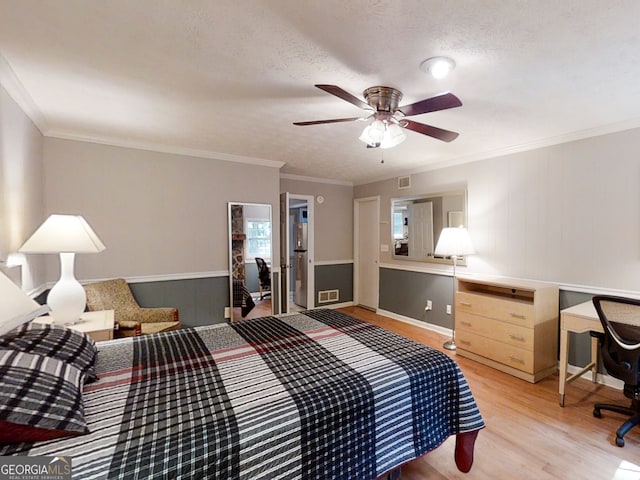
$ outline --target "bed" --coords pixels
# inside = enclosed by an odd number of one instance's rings
[[[450,435],[457,435],[456,461],[460,470],[467,471],[472,465],[475,436],[485,425],[467,384],[456,363],[445,354],[333,310],[314,310],[295,314],[244,320],[229,324],[190,328],[169,332],[97,343],[95,371],[98,379],[83,386],[81,408],[89,433],[39,442],[0,445],[0,455],[32,455],[71,456],[74,478],[169,479],[183,478],[238,479],[376,479],[440,446]]]

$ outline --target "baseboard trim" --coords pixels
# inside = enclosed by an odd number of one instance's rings
[[[447,328],[425,322],[420,321],[412,318],[397,314],[393,312],[380,309],[376,309],[376,313],[393,319],[429,330],[446,336],[451,337],[452,333],[452,330]]]
[[[319,309],[323,308],[334,309],[344,308],[354,306],[353,301],[348,301],[350,302],[345,302],[330,304],[325,304],[317,306],[313,309]]]
[[[598,373],[596,383],[603,385],[622,391],[625,383],[609,375],[601,373]],[[569,364],[567,370],[569,374],[574,374],[580,371],[582,367],[577,367]],[[592,374],[591,369],[579,377],[592,382]],[[570,389],[570,386],[566,387]]]

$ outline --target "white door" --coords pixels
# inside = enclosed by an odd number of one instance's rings
[[[355,254],[354,291],[354,303],[374,310],[378,308],[379,269],[379,207],[380,201],[378,196],[368,198],[354,200],[354,250]]]
[[[408,221],[409,241],[409,249],[408,256],[417,259],[424,259],[433,256],[434,249],[433,240],[433,206],[432,202],[425,202],[423,203],[416,203],[409,205],[409,217]]]
[[[289,213],[289,193],[281,193],[280,197],[280,276],[281,280],[280,285],[280,299],[281,313],[285,313],[289,312],[289,300],[290,278],[290,273],[291,265],[289,261],[290,224]]]

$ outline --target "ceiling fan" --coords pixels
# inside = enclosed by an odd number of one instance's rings
[[[406,117],[462,106],[462,102],[454,95],[450,93],[446,93],[404,106],[398,106],[403,93],[391,87],[377,86],[367,88],[363,93],[366,102],[335,85],[317,84],[316,87],[370,112],[366,117],[357,117],[301,122],[295,122],[294,125],[302,126],[363,120],[372,120],[363,133],[360,138],[370,148],[380,147],[387,148],[400,144],[406,137],[403,128],[447,142],[451,142],[458,137],[458,133],[406,119]]]

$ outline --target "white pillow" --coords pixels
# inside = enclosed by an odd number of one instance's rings
[[[0,272],[0,336],[6,333],[22,324],[30,321],[49,312],[50,308],[45,305],[42,306],[32,299],[6,276]]]

